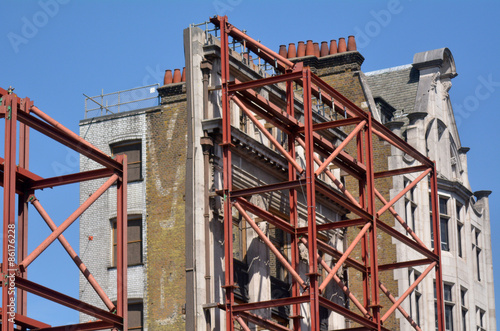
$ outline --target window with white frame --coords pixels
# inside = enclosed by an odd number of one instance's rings
[[[476,311],[477,331],[486,331],[486,324],[485,315],[486,315],[484,310],[478,307],[476,307]]]
[[[481,234],[480,230],[474,227],[472,227],[472,249],[475,262],[474,261],[476,272],[476,279],[477,281],[481,281],[482,277],[481,270],[481,250],[482,252],[481,245]]]
[[[449,223],[448,206],[447,208],[448,203],[448,199],[443,197],[439,197],[439,217],[440,221],[441,243],[441,249],[444,251],[449,251],[450,249]]]
[[[461,320],[462,326],[461,330],[463,331],[467,331],[467,324],[468,315],[467,317],[468,312],[467,297],[467,289],[462,287],[461,288],[460,292],[461,310]]]
[[[445,306],[444,305],[445,311],[445,330],[448,331],[452,331],[454,330],[453,319],[453,310],[454,306],[453,297],[453,284],[449,284],[445,283],[443,286],[443,294]]]
[[[462,214],[463,205],[461,204],[457,201],[456,204],[456,218],[457,224],[457,253],[459,257],[463,257],[463,225],[462,218],[461,214]]]
[[[414,231],[416,230],[415,226],[416,214],[417,206],[415,198],[415,187],[414,187],[408,191],[405,195],[405,221],[410,228]],[[405,178],[404,181],[404,187],[406,188],[411,182],[409,179]]]
[[[409,296],[410,310],[410,315],[414,322],[419,326],[421,322],[421,304],[422,300],[421,299],[422,295],[421,288],[421,284],[418,284]],[[421,273],[414,269],[409,268],[408,273],[409,287],[420,277]]]

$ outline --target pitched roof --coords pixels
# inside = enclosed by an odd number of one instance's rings
[[[365,73],[368,83],[374,98],[380,97],[396,109],[398,110],[402,110],[406,113],[412,112],[414,108],[416,98],[419,76],[419,72],[409,64],[401,66]]]

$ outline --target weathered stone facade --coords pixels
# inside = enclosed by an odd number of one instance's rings
[[[191,27],[184,31],[186,83],[171,84],[160,87],[161,106],[83,120],[80,124],[80,135],[109,154],[113,144],[125,141],[141,141],[142,179],[129,184],[129,214],[140,215],[142,220],[143,264],[129,267],[129,302],[144,302],[143,330],[225,330],[225,313],[216,305],[224,301],[224,234],[222,218],[222,200],[216,193],[222,186],[222,176],[220,64],[218,40],[212,36],[207,37],[201,29]],[[448,228],[448,250],[443,251],[443,273],[445,284],[452,292],[446,303],[455,330],[462,327],[464,313],[468,329],[474,329],[484,317],[485,330],[495,330],[495,324],[488,191],[472,192],[468,181],[466,148],[461,146],[448,95],[450,80],[456,73],[451,53],[446,49],[416,54],[413,64],[365,74],[360,70],[364,59],[358,51],[351,51],[318,58],[311,56],[295,59],[309,65],[316,74],[415,148],[436,161],[439,174],[439,195],[447,201],[447,213],[442,217]],[[292,277],[281,273],[279,263],[237,211],[233,211],[234,243],[239,244],[234,263],[238,278],[237,299],[241,302],[263,301],[285,296]],[[234,188],[243,188],[279,182],[286,178],[287,160],[273,149],[266,137],[234,105],[232,112]],[[80,251],[102,257],[87,264],[99,282],[113,291],[116,270],[111,267],[112,235],[111,225],[116,198],[112,191],[99,199],[81,218]],[[432,246],[427,181],[423,181],[416,190],[395,205],[395,209],[412,227],[426,245]],[[427,278],[402,306],[419,322],[424,331],[434,329],[434,285],[432,276]],[[375,172],[411,166],[415,161],[376,137],[373,141]],[[386,234],[378,231],[379,263],[385,264],[418,259],[422,257]],[[397,298],[423,269],[416,267],[380,272],[380,280]],[[287,196],[278,194],[263,194],[250,197],[253,203],[286,219],[289,214]],[[234,51],[230,61],[232,76],[243,81],[262,77],[255,67]],[[388,201],[401,191],[415,176],[376,179],[376,188]],[[320,199],[318,205],[318,222],[339,221],[348,212],[330,201]],[[325,241],[342,251],[357,234],[355,228],[347,232],[333,231],[321,233]],[[355,327],[353,323],[334,313],[327,313],[322,322],[325,330]],[[258,227],[279,244],[286,257],[290,251],[290,239],[261,222]],[[350,289],[358,298],[362,297],[362,274],[349,269],[341,277],[347,277]],[[410,324],[397,312],[383,324],[390,330],[411,330]],[[328,286],[324,294],[340,305],[347,306],[346,295],[336,286]],[[255,313],[284,323],[288,323],[289,309],[277,311],[264,310]],[[259,91],[262,95],[284,108],[283,91],[277,88]],[[98,304],[99,300],[81,278],[80,298]],[[81,201],[98,187],[99,180],[81,184]],[[389,213],[384,213],[379,220],[405,232]],[[299,219],[306,219],[305,197],[299,196]],[[308,306],[302,305],[302,328],[308,330]],[[341,141],[348,132],[331,130],[332,141]],[[81,171],[95,169],[95,163],[81,160]],[[307,253],[302,258],[300,273],[306,279],[307,259]],[[358,187],[346,178],[347,189],[356,195]],[[381,293],[381,306],[388,307],[393,304]],[[356,154],[355,141],[345,148],[352,155]],[[359,246],[352,256],[361,261]],[[88,241],[87,236],[95,233],[94,240]],[[316,119],[321,121],[321,114],[315,113]],[[377,199],[377,210],[383,205]]]

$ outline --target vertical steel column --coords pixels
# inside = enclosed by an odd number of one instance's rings
[[[222,144],[223,152],[224,212],[224,227],[225,271],[225,282],[224,286],[226,298],[225,297],[226,319],[226,331],[234,331],[234,318],[233,314],[234,296],[234,286],[232,225],[232,203],[231,199],[232,183],[231,138],[231,110],[229,102],[228,86],[230,79],[228,32],[229,27],[227,21],[227,16],[221,17],[219,15],[221,38],[221,81],[222,85],[223,135],[223,140]]]
[[[438,327],[439,330],[445,330],[444,315],[443,282],[441,264],[441,244],[440,235],[439,212],[437,174],[435,162],[433,162],[433,167],[430,176],[431,196],[433,229],[434,237],[434,253],[438,256],[439,260],[435,268],[436,295],[437,305]]]
[[[18,264],[28,256],[28,199],[31,192],[25,192],[18,196],[18,208],[17,245]],[[29,127],[23,123],[20,123],[19,128],[19,166],[25,169],[29,170]],[[17,313],[24,315],[27,315],[27,292],[21,289],[17,289]],[[26,113],[30,114],[30,109],[33,105],[33,101],[28,98],[21,99],[20,111],[24,111]],[[20,277],[27,278],[27,269],[20,273]]]
[[[17,98],[13,95],[9,94],[4,97],[3,103],[6,107],[5,124],[5,145],[4,182],[3,230],[2,255],[2,265],[1,269],[2,273],[2,324],[1,331],[13,331],[14,327],[11,316],[9,314],[10,306],[15,311],[14,292],[10,290],[16,272],[15,255],[15,212],[16,206],[15,202],[16,190],[16,161],[17,119]]]
[[[366,232],[361,241],[361,258],[362,262],[365,267],[362,277],[363,285],[362,284],[363,292],[363,302],[365,309],[369,310],[370,302],[370,276],[368,271],[370,268],[368,241],[368,235]],[[365,130],[361,130],[357,135],[356,140],[357,156],[360,162],[363,163],[365,162],[364,151],[364,140]],[[360,179],[358,184],[359,196],[359,202],[362,209],[366,210],[366,179]]]
[[[372,117],[371,113],[368,113],[368,121],[365,133],[366,170],[367,186],[366,190],[367,198],[367,204],[368,212],[373,216],[372,225],[369,235],[370,237],[370,272],[372,304],[371,304],[373,320],[378,325],[378,331],[381,331],[380,308],[379,283],[378,260],[377,228],[377,215],[375,207],[375,191],[374,168],[373,160],[372,129]]]
[[[303,93],[304,115],[304,126],[305,130],[304,134],[306,171],[306,182],[308,229],[309,270],[308,275],[310,282],[309,294],[310,298],[310,313],[311,319],[310,324],[311,330],[320,330],[319,305],[318,272],[317,247],[316,216],[315,185],[314,152],[313,129],[311,89],[311,70],[308,68],[303,71]]]
[[[296,229],[299,227],[298,222],[297,199],[297,189],[289,189],[290,224]],[[299,273],[300,258],[299,253],[299,239],[296,233],[290,235],[291,239],[291,256],[292,266],[297,273]],[[288,115],[292,118],[294,118],[294,102],[293,81],[287,81],[286,84],[287,110]],[[292,309],[293,315],[292,315],[294,331],[301,331],[301,311],[300,304],[293,304]],[[288,153],[292,159],[296,160],[296,150],[295,146],[296,136],[291,132],[288,136]],[[295,167],[289,162],[288,165],[288,180],[291,181],[296,180],[297,176]],[[300,286],[296,281],[292,281],[292,297],[296,297],[300,296]]]
[[[127,208],[127,159],[126,155],[117,155],[117,161],[123,164],[123,168],[122,177],[117,180],[117,228],[116,232],[117,240],[117,311],[118,315],[123,316],[123,330],[128,331],[128,306],[127,283],[127,271],[128,265],[127,242],[128,221]]]

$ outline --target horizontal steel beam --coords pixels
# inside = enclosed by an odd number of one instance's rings
[[[326,308],[342,315],[359,324],[363,325],[369,329],[367,330],[376,330],[391,331],[386,328],[382,327],[379,330],[376,323],[371,320],[366,318],[363,316],[359,315],[352,311],[329,300],[325,298],[320,296],[319,298],[320,300],[319,304],[325,308]]]
[[[24,328],[35,329],[37,329],[51,327],[51,325],[42,322],[17,313],[15,313],[15,324]],[[2,308],[1,307],[0,310],[0,314],[2,310]],[[0,317],[0,322],[1,320],[1,315]]]
[[[318,123],[314,123],[313,126],[313,131],[318,131],[323,130],[340,127],[352,125],[356,125],[362,121],[364,119],[357,117],[351,117],[353,118],[342,119],[331,121]],[[305,131],[303,126],[301,126],[297,131],[298,133],[302,133]]]
[[[236,315],[246,319],[252,323],[257,325],[263,328],[264,329],[272,331],[290,331],[290,329],[274,322],[269,320],[267,320],[257,315],[247,312],[240,312],[236,314]]]
[[[263,86],[272,85],[292,80],[298,79],[302,77],[302,72],[290,72],[292,73],[287,73],[279,75],[263,78],[246,82],[230,83],[228,89],[228,93],[233,93],[239,91],[258,88]]]
[[[318,249],[327,254],[338,260],[342,257],[343,253],[334,248],[328,244],[318,239],[317,238],[317,243]],[[351,267],[361,272],[366,272],[367,268],[362,264],[350,257],[347,257],[347,258],[344,263],[349,267]]]
[[[113,324],[123,325],[123,318],[117,315],[86,303],[56,291],[35,283],[23,278],[16,276],[15,279],[15,283],[16,287],[41,297],[60,304],[72,309]]]
[[[246,90],[244,91],[240,91],[241,95],[259,107],[252,107],[252,111],[275,125],[281,130],[289,134],[295,135],[297,134],[302,135],[304,134],[297,131],[303,131],[303,124],[293,117],[290,116],[280,108],[259,94],[252,90]],[[358,179],[362,179],[366,170],[365,165],[355,159],[345,151],[341,151],[334,162],[339,167]],[[327,158],[337,147],[330,141],[318,133],[317,132],[313,132],[315,151]]]
[[[337,203],[343,207],[351,211],[361,218],[365,219],[367,221],[372,221],[373,217],[366,211],[353,204],[352,202],[326,185],[320,182],[321,181],[316,181],[316,188],[319,193],[323,195]]]
[[[113,174],[114,170],[107,168],[93,170],[71,174],[36,180],[29,188],[34,190],[48,188],[75,183],[102,178],[109,177]]]
[[[310,298],[309,295],[301,295],[301,296],[285,298],[269,300],[270,301],[265,301],[250,303],[245,303],[236,305],[232,307],[233,312],[237,313],[238,312],[244,312],[249,310],[253,310],[269,308],[303,303],[308,302]]]
[[[401,233],[395,229],[381,221],[377,221],[377,227],[391,236],[405,244],[433,261],[439,261],[439,256],[435,254],[431,251],[424,247],[420,245],[412,239]]]
[[[305,181],[295,180],[290,181],[265,185],[249,188],[244,189],[234,190],[230,192],[230,198],[245,197],[252,196],[252,195],[284,190],[295,189],[305,185]]]
[[[121,324],[111,323],[103,321],[95,321],[91,322],[67,325],[51,327],[41,328],[35,331],[65,331],[70,330],[89,331],[102,330],[114,328],[121,328],[122,326]]]
[[[335,229],[344,228],[355,226],[360,226],[365,225],[367,221],[361,218],[357,218],[359,219],[345,220],[335,222],[331,222],[323,224],[317,224],[316,229],[318,232],[321,231],[326,231]],[[307,234],[308,232],[308,227],[300,227],[302,228],[297,228],[297,234]]]
[[[60,143],[91,159],[104,166],[115,170],[121,173],[122,169],[121,164],[102,152],[84,145],[76,139],[65,134],[58,129],[47,123],[31,115],[24,112],[19,112],[18,117],[19,121]]]
[[[289,223],[277,216],[249,202],[243,198],[237,198],[236,201],[246,210],[266,221],[271,224],[284,231],[291,234],[295,233],[294,227]]]
[[[379,271],[384,271],[398,269],[417,266],[423,265],[427,265],[433,263],[434,261],[430,259],[421,259],[417,260],[413,260],[411,261],[399,262],[390,264],[380,265],[378,266]]]
[[[420,166],[416,166],[410,167],[397,169],[378,172],[373,174],[375,179],[387,177],[391,177],[395,176],[409,173],[425,171],[425,170],[429,169],[429,167],[425,165],[418,165]]]

